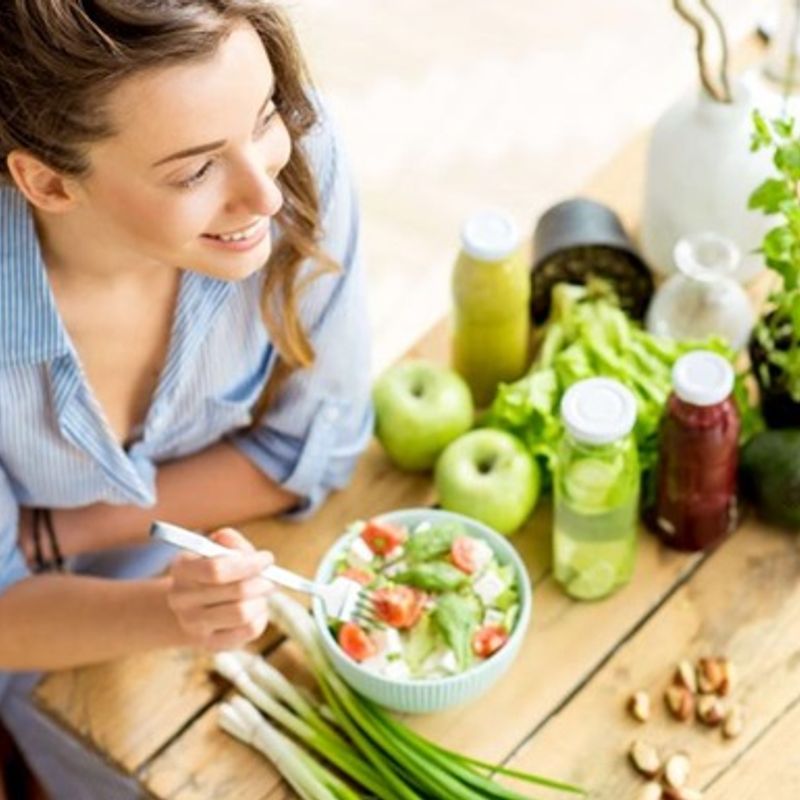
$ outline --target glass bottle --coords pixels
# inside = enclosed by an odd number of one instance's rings
[[[755,319],[753,308],[745,290],[733,277],[739,265],[739,249],[733,241],[716,233],[704,232],[681,238],[674,247],[674,262],[679,273],[670,278],[658,289],[647,313],[646,326],[651,333],[676,339],[705,339],[713,335],[722,337],[736,352],[747,344]]]
[[[649,523],[668,546],[683,550],[701,550],[711,547],[735,529],[738,520],[737,491],[738,446],[740,427],[738,411],[731,395],[734,384],[734,370],[725,358],[709,351],[696,351],[679,358],[673,369],[673,392],[670,397],[660,431],[659,458],[656,473],[656,505],[647,515]]]
[[[570,596],[584,601],[604,597],[629,581],[633,571],[636,551],[640,478],[637,448],[631,432],[636,420],[636,402],[632,393],[620,382],[607,378],[591,378],[573,384],[564,395],[561,410],[565,431],[558,449],[554,481],[554,527],[553,554],[555,577]]]
[[[462,247],[455,264],[452,281],[454,303],[452,351],[453,366],[464,378],[470,387],[477,407],[484,407],[491,403],[499,383],[516,380],[524,374],[528,366],[530,339],[530,278],[528,268],[520,249],[520,236],[513,218],[503,211],[488,210],[475,213],[466,220],[461,233]]]

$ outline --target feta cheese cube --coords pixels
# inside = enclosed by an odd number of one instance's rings
[[[350,545],[349,552],[350,558],[352,562],[366,566],[371,564],[376,556],[361,536],[357,536]]]
[[[399,631],[391,627],[380,628],[372,632],[371,636],[377,647],[379,654],[384,656],[395,655],[402,655],[403,652],[402,641]]]
[[[494,554],[491,548],[485,541],[475,539],[473,554],[476,570],[476,572],[483,570],[492,559]]]
[[[457,673],[459,670],[455,654],[452,650],[448,650],[440,662],[440,667],[449,673]]]
[[[494,572],[487,572],[479,577],[473,585],[473,590],[481,599],[486,606],[491,605],[494,600],[501,594],[505,587],[505,584],[501,577]]]
[[[410,678],[410,674],[409,667],[403,659],[396,659],[386,662],[382,674],[386,677],[395,680],[406,680]]]
[[[487,610],[483,620],[483,625],[503,625],[505,622],[505,613],[497,609],[490,609]]]
[[[387,578],[393,578],[394,576],[403,572],[408,568],[408,563],[402,559],[384,568],[383,573]]]

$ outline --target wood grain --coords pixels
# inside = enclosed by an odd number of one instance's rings
[[[761,736],[739,760],[732,763],[707,788],[704,800],[766,800],[796,800],[800,795],[800,760],[796,756],[796,743],[800,738],[800,693],[782,715],[776,718],[770,727],[762,731]]]
[[[545,762],[558,775],[591,788],[593,799],[610,800],[634,796],[642,782],[626,762],[627,749],[632,740],[639,737],[656,745],[664,755],[683,749],[692,756],[692,784],[703,788],[744,752],[800,694],[798,679],[800,672],[800,549],[794,535],[750,522],[721,546],[651,619],[622,644],[610,660],[510,761],[511,767],[532,768]],[[747,719],[743,734],[733,741],[723,741],[720,731],[696,723],[677,723],[663,708],[663,694],[679,659],[723,655],[733,660],[738,676],[730,701],[743,705]],[[639,688],[651,692],[654,712],[648,724],[635,723],[625,710],[626,700]],[[787,764],[788,750],[778,757]]]

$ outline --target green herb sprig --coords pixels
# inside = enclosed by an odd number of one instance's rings
[[[760,250],[768,267],[781,277],[781,287],[770,295],[768,313],[760,318],[754,330],[754,337],[765,353],[766,362],[760,365],[758,375],[761,386],[787,391],[794,401],[800,402],[800,198],[800,137],[795,132],[795,125],[792,119],[767,121],[758,111],[754,111],[751,151],[772,150],[772,161],[777,173],[763,181],[752,193],[748,202],[748,208],[761,211],[766,215],[779,215],[780,223],[765,233]]]

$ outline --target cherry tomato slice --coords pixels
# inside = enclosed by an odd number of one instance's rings
[[[451,547],[451,559],[454,565],[459,569],[468,574],[472,574],[478,568],[477,555],[478,543],[473,539],[466,536],[460,536],[455,538]]]
[[[365,586],[372,582],[375,576],[372,572],[352,566],[350,566],[341,572],[339,576],[347,578]]]
[[[386,523],[375,521],[369,521],[361,535],[363,539],[374,553],[381,556],[385,556],[406,540],[406,533],[402,528]]]
[[[422,612],[426,598],[424,594],[408,586],[398,586],[394,587],[385,587],[375,590],[372,594],[374,613],[378,619],[386,624],[396,628],[408,628],[417,622]]]
[[[478,629],[474,635],[472,643],[473,651],[478,657],[487,658],[498,650],[508,641],[509,635],[504,626],[495,624],[487,624]]]
[[[338,640],[340,645],[346,654],[358,662],[363,661],[377,653],[377,648],[375,644],[366,632],[358,624],[351,622],[347,622],[340,627],[338,635]]]

